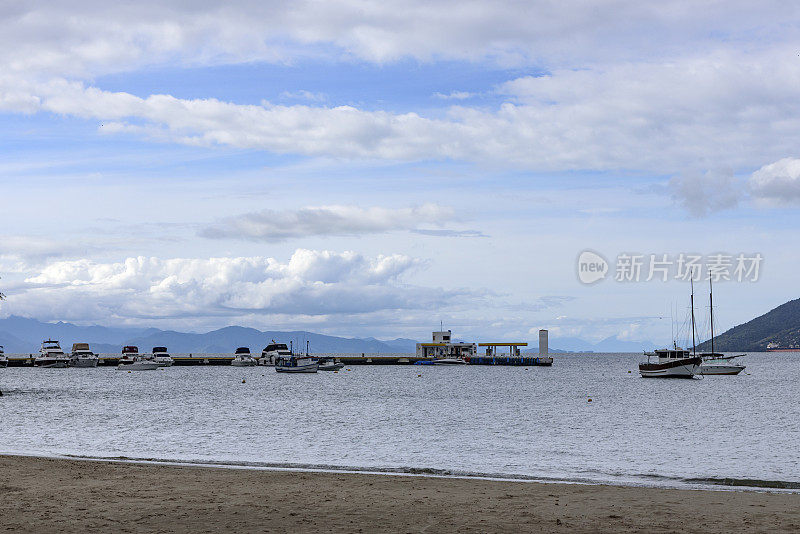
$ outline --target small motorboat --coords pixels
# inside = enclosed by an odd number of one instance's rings
[[[232,366],[243,367],[257,366],[257,361],[251,355],[249,347],[238,347],[235,352],[235,356],[231,363]]]
[[[151,360],[146,359],[136,356],[133,362],[125,364],[122,363],[118,364],[117,369],[121,369],[131,371],[158,370],[159,364]]]
[[[48,339],[48,340],[42,342],[39,356],[34,359],[34,366],[44,368],[65,368],[69,366],[70,359],[61,349],[58,341]]]
[[[335,357],[322,357],[317,360],[319,364],[318,371],[337,371],[343,368],[344,364],[336,361]]]
[[[173,360],[169,354],[166,347],[153,347],[152,352],[152,357],[151,361],[157,364],[158,367],[169,367],[173,365]]]
[[[99,361],[99,357],[91,351],[87,343],[74,343],[71,352],[69,366],[79,368],[87,368],[96,367]]]
[[[278,356],[275,362],[275,371],[281,373],[317,373],[319,366],[319,362],[310,356],[300,356],[293,355],[289,356]]]

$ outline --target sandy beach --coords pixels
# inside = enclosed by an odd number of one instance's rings
[[[0,456],[0,516],[3,530],[21,532],[75,532],[98,531],[125,532],[473,532],[800,532],[800,495],[747,492],[704,491],[496,481],[357,474],[261,471],[8,456]]]

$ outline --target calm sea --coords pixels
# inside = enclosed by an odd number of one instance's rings
[[[800,490],[800,354],[774,353],[748,355],[744,374],[691,380],[641,379],[636,367],[642,356],[629,354],[556,355],[553,368],[461,366],[352,366],[336,374],[280,375],[270,368],[175,367],[157,371],[128,373],[111,368],[81,369],[0,368],[0,452],[45,455],[68,455],[213,463],[249,466],[363,470],[680,487],[758,487]]]

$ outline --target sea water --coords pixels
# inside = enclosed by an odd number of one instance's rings
[[[800,489],[800,353],[749,354],[743,374],[690,380],[642,379],[637,371],[640,354],[555,355],[553,367],[429,366],[352,365],[337,373],[285,375],[266,367],[172,367],[157,371],[129,372],[111,367],[85,369],[0,368],[0,453],[164,460],[246,466],[360,470],[660,486]]]

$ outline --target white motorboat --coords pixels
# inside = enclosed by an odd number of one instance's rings
[[[711,279],[709,279],[710,322],[711,336],[710,342],[711,348],[711,352],[699,354],[703,360],[700,372],[703,375],[738,375],[746,366],[733,363],[733,359],[745,356],[745,354],[740,354],[727,356],[723,354],[714,351],[714,319],[713,296],[713,287]]]
[[[149,359],[146,359],[139,356],[135,356],[132,362],[123,364],[124,363],[118,363],[117,369],[133,371],[158,370],[159,364]]]
[[[745,366],[732,364],[712,363],[704,363],[701,365],[700,374],[705,375],[736,375],[745,369]]]
[[[172,366],[174,361],[169,354],[166,347],[153,347],[152,352],[152,357],[150,360],[157,364],[159,368],[160,367],[168,367]]]
[[[96,367],[99,361],[99,357],[91,351],[87,343],[74,343],[72,349],[69,363],[70,367],[87,368]]]
[[[69,366],[70,359],[62,350],[58,341],[48,339],[48,340],[42,342],[40,353],[41,354],[34,359],[34,366],[45,368],[65,368]]]
[[[134,363],[138,357],[138,346],[124,346],[122,350],[122,355],[118,362],[119,365],[128,365]]]
[[[4,348],[1,344],[0,347],[0,368],[6,368],[8,364],[8,360],[4,353]]]
[[[279,356],[275,363],[275,368],[276,372],[285,373],[316,373],[319,368],[319,362],[310,356],[298,356],[292,355],[290,356]]]
[[[235,352],[235,356],[231,363],[232,366],[243,367],[257,366],[257,361],[251,355],[249,347],[238,347]]]
[[[435,365],[466,365],[467,361],[462,358],[439,358],[441,359],[436,359],[431,362]]]
[[[271,366],[275,365],[278,358],[281,357],[292,357],[292,352],[286,344],[282,343],[277,343],[273,339],[262,351],[261,356],[258,361],[259,365]]]
[[[336,361],[335,357],[322,357],[317,359],[319,364],[318,369],[320,371],[337,371],[343,368],[344,364]]]

